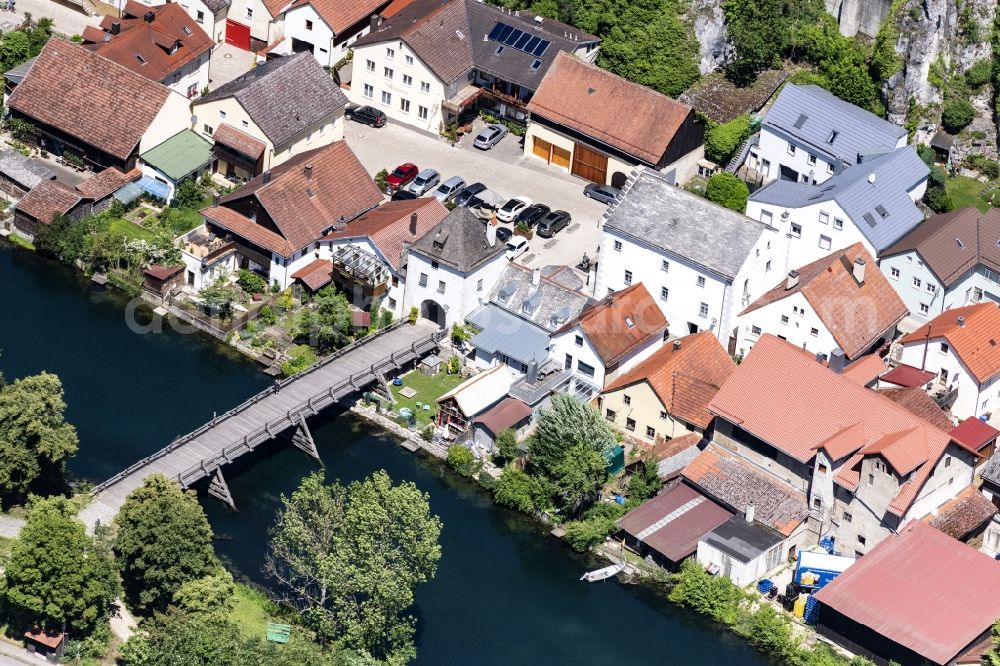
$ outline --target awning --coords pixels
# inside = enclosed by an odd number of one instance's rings
[[[149,176],[143,176],[136,184],[140,190],[160,199],[166,200],[169,194],[169,186]]]
[[[549,332],[540,327],[522,319],[491,303],[477,308],[465,320],[482,331],[472,338],[471,342],[474,346],[488,354],[500,353],[524,363],[534,360],[542,363],[548,356]]]
[[[135,183],[128,183],[114,193],[114,198],[124,204],[129,204],[135,201],[143,194],[143,190]]]

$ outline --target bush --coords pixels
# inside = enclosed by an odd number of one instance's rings
[[[244,292],[251,294],[261,294],[267,291],[267,283],[265,279],[250,270],[242,269],[239,271],[237,283]]]
[[[412,306],[410,310],[408,315],[408,319],[409,323],[414,324],[416,323],[419,317],[419,311],[416,306]]]
[[[936,154],[933,148],[925,144],[921,144],[917,146],[917,152],[922,161],[929,167],[933,167],[936,160]]]
[[[375,182],[380,191],[385,192],[388,186],[387,181],[389,173],[387,169],[384,168],[377,172],[374,178],[374,182]]]
[[[277,319],[275,312],[269,305],[264,305],[260,310],[257,320],[262,327],[266,327],[274,325]]]
[[[706,198],[731,210],[741,213],[745,212],[749,191],[747,185],[734,174],[726,172],[720,172],[713,175],[708,181],[705,194]]]
[[[977,171],[991,180],[997,179],[1000,175],[1000,163],[994,160],[989,159],[984,155],[980,153],[976,153],[967,157],[964,164],[969,168]]]
[[[535,507],[536,481],[526,473],[512,467],[505,468],[497,480],[494,490],[495,501],[499,504],[510,507],[525,513],[534,513]]]
[[[688,559],[682,563],[679,573],[672,576],[673,587],[669,594],[669,600],[676,604],[688,607],[715,620],[730,626],[734,624],[738,618],[741,604],[744,594],[728,577],[710,575],[696,560]]]
[[[478,472],[481,465],[471,450],[471,449],[461,444],[456,444],[448,447],[447,462],[452,468],[461,475],[467,477],[471,477]]]
[[[968,85],[974,88],[978,88],[991,82],[993,65],[990,59],[981,59],[976,62],[969,68],[965,71],[965,78]]]
[[[749,115],[743,115],[723,124],[714,126],[708,129],[705,135],[705,154],[708,159],[723,166],[728,163],[739,146],[749,136],[750,120]]]
[[[950,99],[944,103],[942,114],[942,124],[947,131],[953,134],[959,132],[972,122],[975,117],[975,110],[971,103],[966,99]]]
[[[199,179],[191,177],[184,180],[176,187],[172,201],[172,205],[179,208],[197,208],[201,204],[205,197],[205,190]]]
[[[310,347],[303,345],[292,348],[288,355],[288,359],[281,365],[282,375],[289,376],[299,373],[317,361],[315,352]]]
[[[565,524],[565,540],[573,549],[579,552],[584,552],[597,545],[604,542],[606,538],[618,530],[616,518],[607,516],[595,515],[595,516],[576,521],[572,521]]]
[[[795,656],[798,651],[798,646],[791,636],[791,625],[787,617],[781,614],[771,604],[760,604],[753,613],[742,613],[734,627],[734,631],[748,640],[751,645],[768,654],[776,654],[791,657]]]

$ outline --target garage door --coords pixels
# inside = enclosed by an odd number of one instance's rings
[[[538,157],[544,160],[549,163],[552,145],[551,143],[536,136],[535,135],[533,145],[533,154]]]
[[[553,164],[559,166],[568,170],[570,167],[570,158],[571,156],[569,150],[553,145],[553,150],[551,162]]]
[[[585,179],[594,182],[603,184],[607,182],[607,156],[592,150],[578,143],[574,147],[572,173]]]
[[[225,39],[226,43],[245,50],[250,50],[250,26],[239,23],[231,19],[227,19],[226,24],[226,35]]]

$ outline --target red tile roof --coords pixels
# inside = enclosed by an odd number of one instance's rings
[[[644,86],[629,81],[567,53],[560,51],[528,105],[529,111],[622,151],[654,166],[659,164],[678,131],[694,112],[692,108]]]
[[[131,2],[125,7],[130,17],[120,19],[120,32],[116,36],[108,33],[107,38],[99,41],[90,48],[105,57],[153,81],[161,81],[202,55],[210,51],[213,45],[212,38],[176,3],[151,6]],[[142,17],[151,11],[154,21],[148,22]]]
[[[695,552],[700,538],[732,517],[733,513],[686,484],[680,483],[629,512],[619,520],[618,524],[627,533],[673,562],[679,562]],[[670,515],[680,512],[668,520]]]
[[[505,429],[516,425],[531,416],[533,410],[522,401],[512,398],[507,398],[497,405],[476,417],[473,423],[482,425],[495,435]]]
[[[200,211],[209,222],[225,229],[255,245],[284,257],[290,257],[296,250],[291,244],[279,235],[260,225],[239,213],[231,209],[220,206],[211,206]]]
[[[15,206],[17,210],[43,223],[51,223],[54,216],[65,214],[82,199],[79,193],[58,181],[52,180],[47,180],[41,182],[22,197]]]
[[[963,652],[1000,618],[1000,594],[983,594],[984,590],[1000,590],[1000,566],[991,558],[920,521],[912,521],[897,535],[890,535],[815,595],[820,603],[936,664],[946,664]]]
[[[76,190],[84,197],[96,200],[100,200],[112,194],[128,183],[137,180],[141,177],[141,169],[137,168],[125,173],[115,167],[109,167],[89,178],[76,186]]]
[[[908,309],[862,244],[858,243],[799,268],[798,285],[788,290],[786,279],[760,297],[739,315],[742,316],[793,295],[801,293],[849,359],[855,359],[907,315]],[[858,256],[865,262],[864,280],[860,285],[853,276],[853,265]]]
[[[335,34],[339,35],[359,21],[375,14],[382,5],[386,4],[387,0],[295,0],[287,11],[293,10],[306,5],[312,5],[315,10]]]
[[[951,439],[947,433],[876,392],[867,389],[811,360],[793,345],[765,333],[711,402],[709,409],[795,459],[807,463],[825,442],[837,442],[832,446],[840,458],[859,448],[864,455],[883,455],[901,475],[916,470],[916,474],[901,485],[897,495],[889,504],[889,511],[898,516],[904,516]],[[842,469],[843,485],[850,488],[856,471]],[[850,438],[842,433],[848,428],[854,428]]]
[[[44,124],[48,125],[122,160],[129,157],[171,94],[170,90],[82,47],[59,39],[52,39],[46,44],[23,80],[9,97],[9,107]]]
[[[879,393],[902,406],[915,415],[927,421],[946,432],[950,432],[953,427],[953,423],[946,412],[920,387],[902,387],[900,388],[892,388],[880,389]]]
[[[962,540],[981,527],[997,513],[997,507],[973,486],[968,486],[957,496],[940,507],[936,513],[925,516],[923,520],[935,528],[956,539]]]
[[[306,266],[292,274],[292,279],[299,279],[312,291],[318,290],[332,281],[332,262],[329,260],[316,259]]]
[[[656,394],[666,411],[677,418],[705,429],[713,418],[707,407],[719,389],[736,369],[736,365],[722,347],[717,338],[709,331],[703,331],[668,343],[630,370],[610,383],[601,395],[641,382],[647,382]]]
[[[266,149],[266,144],[252,136],[226,123],[221,123],[213,133],[212,138],[216,143],[220,143],[235,150],[241,154],[251,158],[255,160],[259,159]]]
[[[420,198],[408,200],[389,201],[349,222],[343,229],[333,231],[324,236],[323,240],[338,240],[368,237],[396,272],[400,271],[403,255],[407,244],[411,244],[426,234],[447,216],[448,211],[436,198]],[[415,230],[411,233],[411,216],[417,215]]]
[[[885,361],[876,353],[872,353],[858,359],[846,367],[843,374],[857,384],[864,386],[874,381],[885,369]]]
[[[987,423],[977,418],[968,418],[950,431],[951,437],[964,448],[977,453],[1000,436],[1000,432]]]
[[[980,384],[1000,373],[1000,306],[992,301],[951,309],[937,316],[926,325],[903,337],[900,342],[904,345],[921,344],[928,340],[944,339],[949,343],[950,347]],[[959,326],[958,317],[964,317],[964,326]]]
[[[900,364],[895,367],[884,374],[880,376],[880,380],[903,387],[923,387],[937,375],[933,372],[921,370],[918,368],[904,364]]]
[[[579,325],[606,367],[613,366],[652,340],[660,338],[668,323],[662,312],[645,287],[641,282],[607,296],[602,300],[585,307],[581,313],[552,334],[558,335]]]
[[[362,310],[358,310],[354,309],[351,314],[352,318],[352,327],[357,328],[368,328],[371,324],[371,314]]]

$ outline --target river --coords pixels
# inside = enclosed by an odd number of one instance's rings
[[[443,519],[442,555],[436,579],[417,590],[418,664],[580,664],[639,663],[762,666],[768,661],[737,638],[676,607],[646,588],[613,582],[587,584],[577,581],[582,571],[599,563],[567,548],[522,515],[494,506],[487,494],[432,461],[404,450],[384,434],[348,414],[323,414],[310,425],[329,477],[351,482],[383,468],[396,480],[409,480],[429,494],[432,511]],[[75,476],[102,480],[262,388],[270,381],[254,364],[206,337],[173,333],[137,335],[125,324],[124,297],[93,287],[78,272],[0,243],[0,369],[8,380],[46,370],[60,375],[66,392],[68,419],[79,429],[80,451],[68,466]],[[269,528],[281,499],[318,465],[299,451],[278,445],[226,471],[238,510],[234,513],[213,499],[202,500],[217,536],[216,550],[237,577],[266,585],[260,572]]]

